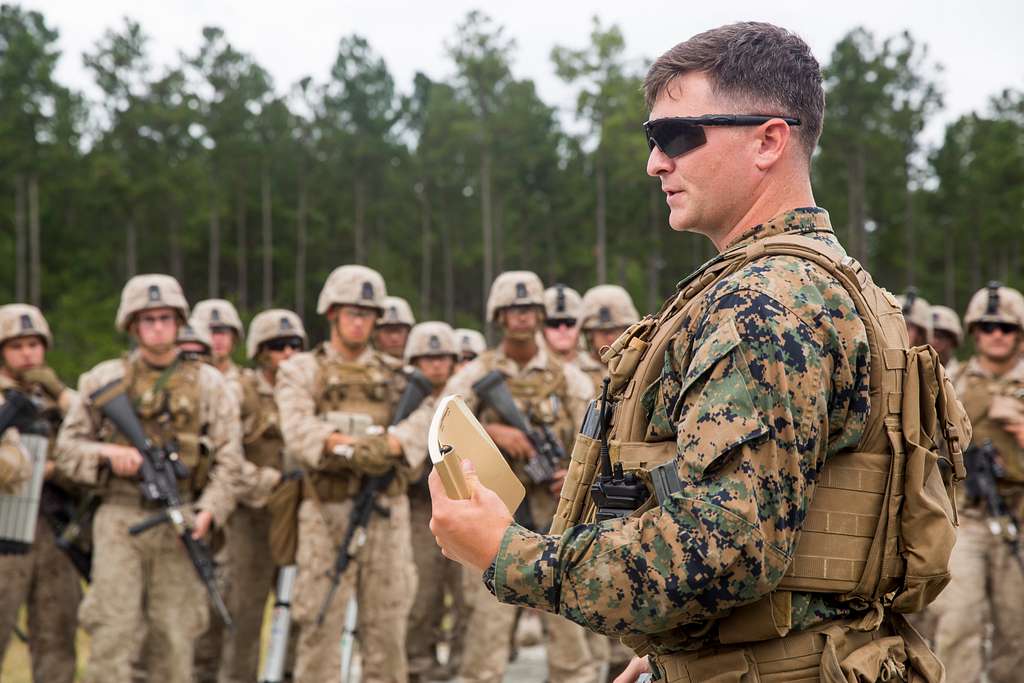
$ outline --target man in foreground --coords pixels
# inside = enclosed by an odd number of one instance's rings
[[[623,471],[599,467],[577,488],[576,452],[550,536],[517,526],[496,496],[473,480],[475,493],[468,501],[448,499],[436,474],[431,476],[434,532],[446,554],[481,573],[484,584],[500,601],[552,611],[601,633],[622,636],[637,654],[617,683],[633,681],[648,670],[669,683],[754,680],[762,675],[781,681],[943,680],[942,667],[923,642],[882,599],[890,589],[908,612],[937,593],[953,537],[951,504],[943,491],[929,546],[913,545],[928,557],[926,579],[904,596],[902,577],[881,581],[867,548],[896,549],[898,538],[875,537],[875,523],[855,545],[818,522],[844,514],[844,504],[834,502],[831,461],[886,473],[893,454],[883,424],[903,376],[897,365],[869,368],[872,353],[910,360],[905,329],[895,301],[846,258],[823,209],[816,207],[810,184],[810,160],[821,130],[824,102],[819,65],[802,39],[773,25],[749,22],[712,29],[678,45],[655,61],[644,84],[651,117],[644,127],[651,149],[646,172],[661,180],[673,229],[700,232],[723,254],[683,282],[666,307],[618,339],[608,352],[614,415],[609,425],[576,437],[581,461],[600,463],[596,443],[610,442]],[[846,493],[868,511],[888,496],[885,477]],[[864,561],[878,574],[843,572]],[[889,566],[919,559],[886,555]],[[944,403],[943,417],[963,417]]]
[[[126,393],[146,434],[156,447],[172,449],[184,467],[177,484],[193,539],[205,539],[213,526],[223,527],[235,503],[235,481],[242,467],[238,407],[219,372],[202,362],[180,358],[175,344],[178,330],[188,317],[188,306],[178,282],[168,275],[152,274],[132,277],[123,289],[116,319],[118,329],[133,336],[139,346],[125,357],[103,362],[79,378],[79,401],[74,401],[58,436],[58,468],[80,484],[98,488],[103,499],[95,515],[93,531],[94,555],[91,587],[79,611],[80,621],[90,636],[90,653],[83,679],[87,683],[130,683],[132,667],[146,635],[148,680],[172,683],[191,683],[194,645],[210,620],[208,596],[172,524],[160,524],[134,536],[128,528],[151,518],[162,509],[142,497],[138,478],[144,458],[100,410],[98,389],[110,387],[102,396]]]

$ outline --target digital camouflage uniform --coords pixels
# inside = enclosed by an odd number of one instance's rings
[[[22,605],[26,605],[29,630],[29,647],[34,681],[70,682],[74,679],[76,659],[75,636],[78,624],[77,611],[82,598],[81,577],[68,557],[56,545],[56,530],[40,510],[36,525],[34,542],[27,554],[0,555],[0,648],[0,662],[2,662]],[[66,407],[73,398],[73,392],[63,387],[55,387],[48,390],[30,379],[16,380],[0,372],[0,391],[12,389],[32,398],[51,428],[48,459],[55,460],[53,445],[63,415],[61,407],[49,392],[61,388],[60,398]],[[50,349],[53,337],[43,316],[34,306],[12,304],[0,308],[0,347],[7,340],[25,336],[40,336]],[[45,483],[43,496],[61,500],[58,505],[75,506],[80,492],[60,476],[54,475]],[[12,427],[6,431],[0,450],[21,456],[17,429]],[[24,461],[26,478],[32,472],[28,461]]]
[[[462,395],[484,423],[498,420],[492,411],[484,407],[471,386],[492,370],[499,369],[508,379],[510,392],[520,405],[520,409],[530,420],[547,419],[567,452],[593,391],[591,382],[575,367],[562,365],[544,347],[521,369],[498,348],[485,352],[460,370],[449,382],[442,393]],[[484,587],[477,572],[467,571],[465,577],[466,598],[471,610],[467,627],[468,636],[459,677],[462,681],[497,682],[502,680],[510,655],[510,635],[515,619],[515,609],[494,600]],[[588,646],[585,631],[576,625],[550,614],[544,614],[542,619],[547,632],[548,680],[552,683],[580,682],[585,683],[596,680],[597,664]],[[527,488],[527,500],[534,522],[545,530],[550,523],[557,501],[546,485],[533,485],[517,463],[515,469]],[[526,397],[531,388],[537,388],[533,396]],[[542,387],[549,387],[545,394]]]
[[[989,528],[983,502],[962,500],[959,509],[959,534],[950,564],[954,578],[932,606],[938,621],[935,632],[936,652],[946,666],[949,681],[1007,683],[1020,680],[1024,662],[1024,650],[1020,645],[1024,630],[1024,578],[1021,567],[1002,536],[995,536]],[[1024,508],[1024,450],[1002,426],[1008,422],[1024,420],[1024,359],[1019,359],[1011,369],[997,377],[986,371],[976,355],[968,361],[958,380],[958,392],[974,428],[973,446],[991,441],[1003,462],[1005,473],[998,483],[1007,504],[1019,517]],[[965,321],[969,329],[974,323],[986,320],[1021,324],[1020,293],[1002,286],[998,290],[1000,302],[992,313],[984,310],[988,294],[984,288],[973,297]]]
[[[762,676],[774,671],[765,664],[771,650],[786,659],[786,639],[727,647],[720,627],[735,607],[755,603],[775,589],[788,571],[824,460],[859,445],[869,412],[869,345],[865,327],[847,290],[828,271],[803,258],[781,255],[754,260],[716,279],[713,260],[700,277],[683,281],[679,293],[688,301],[668,342],[657,382],[624,390],[643,392],[639,415],[647,426],[633,456],[664,447],[669,462],[675,462],[683,491],[636,517],[569,526],[562,535],[542,535],[513,524],[506,532],[494,563],[485,573],[485,582],[502,602],[536,607],[565,617],[601,633],[626,637],[635,650],[652,654],[668,681],[754,680],[755,660]],[[836,647],[837,659],[878,636],[880,613],[840,602],[835,594],[791,592],[787,614],[773,609],[771,633],[788,619],[793,633],[823,628],[806,640],[805,674],[779,674],[762,680],[818,680],[824,647]],[[825,211],[799,208],[744,232],[733,245],[741,248],[774,235],[799,233],[841,253]],[[886,667],[890,676],[900,670],[894,654],[880,648],[871,663]],[[825,680],[846,680],[836,667]],[[903,648],[901,639],[882,641]]]
[[[89,400],[96,390],[120,379],[149,437],[159,445],[175,437],[182,459],[193,475],[178,484],[183,500],[195,500],[194,508],[211,512],[215,527],[223,528],[235,503],[235,491],[242,466],[238,407],[217,370],[197,361],[176,361],[171,370],[149,366],[137,351],[123,358],[105,361],[79,378],[79,399],[66,416],[58,437],[58,468],[71,479],[87,486],[99,487],[103,497],[94,519],[92,585],[79,611],[80,621],[90,636],[90,655],[83,679],[87,683],[127,683],[132,680],[132,664],[139,659],[144,635],[149,647],[145,662],[151,682],[191,683],[194,644],[210,619],[207,594],[171,524],[161,524],[133,537],[127,528],[152,517],[159,509],[143,502],[137,481],[115,477],[101,454],[104,443],[128,443]],[[184,322],[188,308],[178,284],[167,275],[141,275],[128,281],[118,313],[118,328],[127,330],[135,313],[146,308],[175,307]]]
[[[355,595],[358,605],[358,631],[364,682],[406,682],[407,678],[405,645],[407,620],[416,587],[416,573],[412,562],[408,500],[405,489],[415,467],[422,462],[423,433],[410,442],[399,440],[416,463],[389,455],[382,429],[390,423],[395,406],[404,389],[401,362],[367,347],[353,362],[346,362],[328,341],[311,352],[295,355],[279,367],[275,392],[286,449],[310,474],[299,509],[297,563],[293,617],[301,626],[297,645],[295,679],[312,683],[336,680],[340,667],[340,641],[348,600]],[[317,616],[330,588],[329,574],[350,516],[354,496],[369,474],[383,474],[393,467],[400,473],[376,503],[386,514],[372,513],[366,531],[366,539],[344,576],[322,624],[317,625]],[[333,305],[351,304],[380,310],[385,284],[377,272],[360,266],[340,266],[329,277],[318,302],[318,314],[327,314]],[[357,445],[337,453],[323,453],[328,438],[337,431],[361,438]]]

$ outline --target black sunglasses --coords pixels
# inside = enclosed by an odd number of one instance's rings
[[[546,319],[544,323],[545,327],[555,329],[565,326],[570,328],[575,327],[577,323],[577,319]]]
[[[649,120],[643,124],[645,135],[651,151],[656,146],[666,155],[673,158],[680,156],[706,143],[706,136],[703,126],[757,126],[777,118],[792,126],[800,126],[800,119],[791,117],[766,115],[706,115],[697,117],[672,117]]]
[[[304,347],[301,339],[296,337],[291,337],[289,338],[283,338],[273,339],[263,343],[263,347],[268,350],[278,352],[283,351],[288,348],[295,350],[300,350]]]
[[[990,334],[998,330],[1005,335],[1010,335],[1020,329],[1019,326],[1012,323],[987,321],[976,324],[982,333]]]

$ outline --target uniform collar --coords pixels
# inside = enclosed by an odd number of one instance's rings
[[[511,375],[539,370],[544,370],[548,368],[550,356],[542,344],[538,344],[538,351],[520,370],[517,362],[508,357],[504,352],[503,345],[499,345],[494,351],[495,355],[496,364]]]
[[[358,365],[368,364],[375,359],[375,352],[371,345],[367,345],[362,353],[353,361],[347,361],[342,358],[340,353],[333,347],[329,340],[325,340],[321,347],[326,358],[330,360],[344,362],[351,362]]]
[[[1024,383],[1024,357],[1018,359],[1017,363],[1005,373],[997,377],[985,369],[982,365],[978,356],[975,355],[970,358],[964,371],[966,375],[978,377],[986,379],[1001,381],[1011,381]]]
[[[744,232],[734,241],[727,246],[726,250],[751,243],[762,239],[787,233],[814,232],[824,232],[834,234],[827,211],[818,207],[803,207],[784,212],[763,223],[750,228]]]

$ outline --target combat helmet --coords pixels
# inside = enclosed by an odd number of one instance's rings
[[[257,356],[261,344],[278,338],[297,337],[301,339],[304,347],[309,343],[301,318],[292,311],[284,309],[269,309],[256,315],[250,323],[247,341],[247,357],[251,360]]]
[[[907,323],[915,325],[925,331],[930,339],[931,323],[931,310],[932,308],[928,302],[920,296],[915,287],[908,287],[905,293],[895,297],[901,308],[904,318]]]
[[[582,307],[582,299],[577,291],[563,284],[557,284],[544,290],[544,300],[546,320],[564,320],[579,321]]]
[[[333,305],[350,305],[376,309],[379,314],[383,312],[385,298],[387,294],[383,277],[376,270],[360,265],[344,265],[334,269],[328,277],[319,295],[317,306],[317,313],[324,316]]]
[[[585,331],[600,329],[612,329],[626,327],[639,321],[640,316],[629,293],[623,288],[617,285],[599,285],[592,288],[585,293],[582,300],[581,329]]]
[[[992,281],[984,288],[975,293],[968,305],[964,319],[965,326],[969,332],[973,325],[982,322],[997,322],[1014,324],[1018,326],[1022,326],[1022,311],[1024,311],[1024,296],[1017,290],[1003,285],[996,281]]]
[[[232,329],[236,334],[239,341],[245,340],[245,331],[241,319],[234,305],[223,299],[208,299],[195,303],[191,318],[192,322],[198,325],[205,325],[210,331],[218,327],[227,327]]]
[[[416,324],[411,308],[406,300],[400,297],[394,296],[385,296],[383,304],[383,313],[381,317],[377,322],[377,326],[388,325],[404,325],[410,328]]]
[[[489,321],[494,321],[501,310],[514,306],[534,306],[544,309],[544,289],[540,278],[534,273],[530,271],[507,271],[496,277],[490,289],[487,304],[487,317]]]
[[[184,324],[179,327],[176,343],[180,345],[184,343],[196,343],[205,347],[205,353],[209,355],[212,351],[212,343],[207,326],[193,316]]]
[[[170,307],[176,310],[183,324],[189,317],[189,307],[180,285],[176,279],[166,274],[143,274],[132,277],[124,286],[116,316],[116,327],[122,331],[127,331],[135,314],[149,309]]]
[[[53,340],[50,328],[44,316],[38,308],[29,304],[15,303],[0,307],[0,346],[12,339],[21,337],[36,336],[42,338],[47,348],[52,347]]]
[[[456,359],[459,355],[454,331],[448,324],[440,321],[429,321],[415,325],[410,332],[408,342],[405,348],[405,363],[412,363],[417,357],[429,356],[450,356]]]
[[[931,308],[931,325],[933,332],[941,330],[953,334],[958,345],[963,344],[963,331],[959,317],[955,311],[948,307],[940,305],[933,305]]]
[[[472,355],[474,357],[479,355],[485,351],[487,346],[484,336],[479,331],[467,328],[457,328],[454,332],[458,349],[460,356]]]

